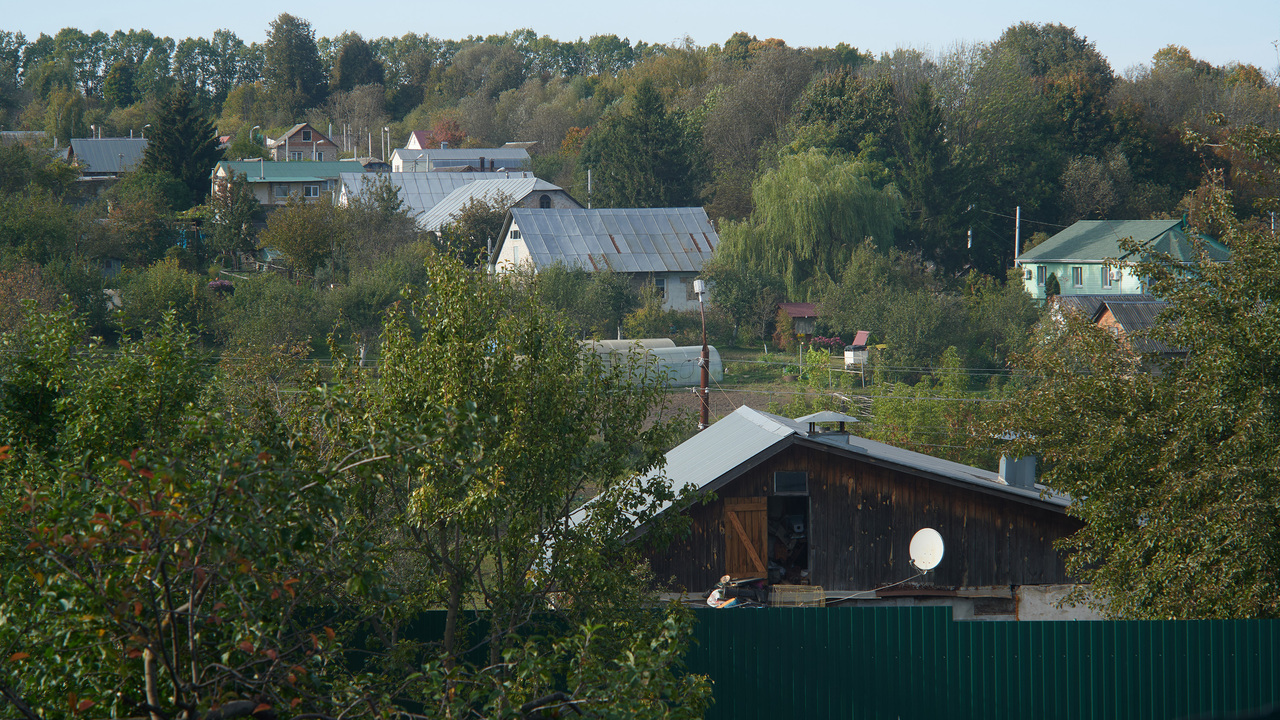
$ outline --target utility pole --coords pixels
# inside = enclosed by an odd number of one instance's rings
[[[1015,238],[1014,259],[1016,265],[1016,259],[1020,253],[1020,206],[1017,205],[1015,215]]]
[[[709,408],[708,395],[709,373],[709,350],[706,339],[705,312],[704,298],[706,293],[705,281],[697,278],[694,282],[694,291],[699,301],[702,324],[702,342],[701,355],[699,360],[700,372],[700,385],[699,390],[700,410],[699,431],[705,430],[709,425]]]

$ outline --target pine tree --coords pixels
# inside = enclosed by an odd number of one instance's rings
[[[162,106],[146,148],[141,169],[150,172],[167,173],[187,186],[194,201],[199,201],[209,192],[209,176],[219,157],[214,129],[209,119],[193,105],[190,95],[185,90],[179,89],[170,94]]]
[[[601,207],[677,207],[698,205],[703,166],[698,149],[700,133],[689,127],[687,119],[676,113],[668,112],[658,92],[649,81],[640,82],[633,97],[631,111],[606,117],[589,137],[583,151],[581,165],[594,171],[593,205]]]

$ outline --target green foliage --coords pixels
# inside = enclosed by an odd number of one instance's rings
[[[85,118],[87,108],[85,98],[75,89],[64,87],[56,87],[48,95],[44,125],[44,131],[65,145],[73,138],[87,137],[89,133],[89,124]]]
[[[360,563],[360,554],[332,552],[343,500],[330,480],[341,471],[313,468],[294,453],[268,452],[231,432],[218,415],[192,406],[204,382],[203,359],[171,316],[138,343],[125,343],[116,353],[82,343],[83,329],[64,313],[33,317],[21,332],[1,336],[0,442],[12,447],[0,457],[6,507],[0,553],[6,572],[0,602],[0,645],[7,660],[0,675],[8,699],[21,701],[44,717],[69,717],[88,711],[127,716],[150,704],[159,714],[184,710],[198,716],[237,700],[283,707],[327,709],[349,689],[334,630],[337,595]]]
[[[201,200],[210,190],[209,177],[220,156],[217,147],[217,141],[212,124],[194,102],[189,93],[180,89],[170,94],[161,106],[144,154],[142,169],[153,173],[166,173],[182,182],[189,190],[191,200],[187,205],[174,208],[183,211],[191,202]]]
[[[475,266],[488,261],[487,253],[490,246],[496,249],[501,239],[501,234],[507,213],[514,203],[512,198],[502,193],[492,197],[475,197],[450,218],[450,222],[441,228],[439,239],[442,248],[457,254],[468,265]]]
[[[842,159],[813,150],[784,158],[778,168],[763,174],[754,187],[755,209],[747,222],[723,224],[716,253],[721,263],[784,281],[789,298],[803,300],[815,285],[835,279],[847,262],[853,249],[869,239],[884,250],[891,247],[902,203],[897,189],[887,183],[882,166],[855,159]]]
[[[314,30],[307,21],[282,12],[270,25],[267,39],[263,47],[264,62],[263,75],[267,87],[273,94],[277,94],[283,106],[296,112],[305,108],[314,106],[322,100],[325,91],[324,72],[317,49]]]
[[[223,153],[223,159],[230,160],[260,159],[269,160],[270,156],[263,144],[260,132],[256,131],[248,124],[244,124],[237,128],[232,141]]]
[[[811,345],[804,353],[801,371],[801,380],[815,390],[824,387],[829,387],[831,382],[832,353],[828,350],[820,348],[815,348]]]
[[[762,273],[745,271],[723,260],[723,255],[717,255],[703,267],[702,276],[710,286],[710,299],[713,304],[727,314],[733,323],[733,335],[745,344],[752,345],[770,336],[769,325],[775,315],[777,304],[783,297],[780,283]]]
[[[1053,297],[1061,294],[1061,288],[1060,283],[1055,273],[1050,273],[1045,284],[1045,291],[1046,297]]]
[[[219,318],[219,336],[229,349],[243,353],[246,349],[261,352],[274,348],[314,342],[321,347],[324,335],[330,328],[334,316],[322,314],[317,292],[308,284],[298,284],[274,273],[252,275],[234,282],[234,293],[229,297],[211,298],[212,308]]]
[[[1043,483],[1075,499],[1069,511],[1086,521],[1083,529],[1065,541],[1069,569],[1088,583],[1111,615],[1128,618],[1260,618],[1280,615],[1280,593],[1273,559],[1278,543],[1274,388],[1279,289],[1276,263],[1280,253],[1275,235],[1227,221],[1223,238],[1232,247],[1232,262],[1182,265],[1167,257],[1152,257],[1134,270],[1149,279],[1151,291],[1170,303],[1152,335],[1170,347],[1186,349],[1186,357],[1166,362],[1137,356],[1128,341],[1066,313],[1061,326],[1045,328],[1037,344],[1016,360],[1030,384],[1011,406],[1001,426],[1019,433],[1014,452],[1039,456]]]
[[[539,271],[532,279],[532,291],[541,304],[563,314],[576,336],[582,338],[610,339],[615,337],[628,316],[640,303],[640,297],[625,275],[609,271],[589,272],[582,268],[557,264]]]
[[[210,220],[212,245],[215,252],[230,259],[234,267],[238,268],[241,255],[255,250],[257,246],[254,224],[262,214],[260,205],[244,174],[232,173],[232,177],[210,198],[209,209],[213,212]]]
[[[870,331],[875,342],[889,346],[879,354],[877,366],[883,366],[892,378],[917,377],[935,364],[951,345],[960,349],[965,367],[1003,369],[1008,354],[1020,346],[1038,315],[1037,307],[1016,281],[1001,285],[993,279],[973,273],[966,277],[963,289],[949,291],[932,276],[918,258],[895,251],[885,255],[866,245],[854,251],[838,282],[823,292],[820,308],[822,321],[830,328],[847,336],[862,330]]]
[[[276,209],[267,219],[267,228],[259,235],[259,248],[273,249],[283,254],[293,271],[311,277],[322,264],[333,259],[336,253],[345,246],[348,229],[340,210],[328,201],[308,202],[295,194],[290,196],[284,207]]]
[[[348,91],[362,85],[382,85],[384,81],[384,68],[382,63],[378,60],[369,44],[357,34],[340,47],[334,62],[330,80],[333,90]]]
[[[12,194],[0,193],[0,252],[6,255],[16,255],[41,264],[48,263],[54,258],[72,253],[79,240],[80,220],[75,210],[60,202],[50,191],[33,185],[29,190]]]
[[[57,197],[62,197],[73,188],[78,172],[73,166],[58,160],[52,155],[39,147],[18,143],[0,145],[0,195],[39,189],[45,190]]]
[[[650,82],[642,81],[630,98],[630,109],[607,115],[587,138],[579,163],[580,168],[593,170],[593,207],[682,207],[697,205],[703,163],[699,153],[700,131],[692,127],[690,121],[677,112],[668,111],[660,95]]]
[[[147,326],[156,326],[169,314],[173,314],[179,323],[210,338],[214,328],[214,301],[204,278],[181,269],[176,259],[166,257],[144,270],[127,275],[121,285],[120,292],[121,307],[116,321],[125,333],[134,337],[140,336]]]

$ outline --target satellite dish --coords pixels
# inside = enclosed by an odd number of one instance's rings
[[[923,528],[914,535],[910,543],[909,552],[912,564],[921,571],[928,571],[934,569],[940,562],[944,554],[944,544],[941,535],[935,530],[931,528]]]

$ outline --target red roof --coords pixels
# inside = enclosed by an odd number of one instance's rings
[[[410,134],[410,142],[405,144],[407,148],[411,145],[413,140],[416,140],[416,147],[427,150],[429,141],[429,134],[425,131],[412,131]]]
[[[788,316],[794,319],[799,318],[812,318],[817,316],[815,304],[811,303],[779,303],[779,308],[786,312]]]

